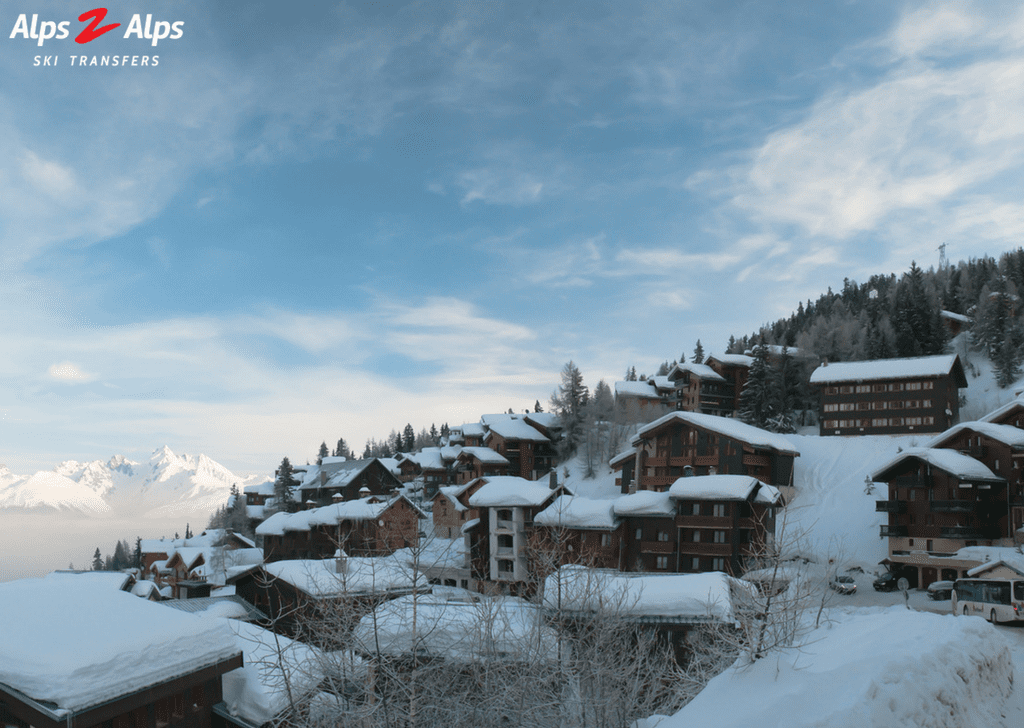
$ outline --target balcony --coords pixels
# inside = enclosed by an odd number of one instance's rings
[[[770,467],[770,458],[766,456],[744,454],[742,458],[742,464],[755,467]]]
[[[903,537],[908,536],[908,527],[904,525],[888,526],[890,525],[882,525],[880,528],[880,537]]]
[[[900,500],[877,500],[875,508],[876,512],[883,512],[895,514],[901,514],[907,512],[907,502]]]
[[[515,522],[511,520],[496,519],[495,524],[495,530],[500,531],[515,532]]]
[[[675,552],[675,541],[640,541],[640,551],[643,553],[669,554]]]
[[[1000,534],[998,528],[975,526],[953,526],[949,527],[940,527],[940,538],[974,540],[987,540],[1000,538]]]
[[[978,509],[978,501],[954,500],[934,500],[929,503],[931,511],[936,512],[965,513],[975,513]]]

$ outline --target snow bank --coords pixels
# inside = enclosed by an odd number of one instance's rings
[[[720,572],[689,574],[648,574],[626,573],[571,565],[562,567],[544,580],[544,608],[586,612],[611,610],[620,615],[690,619],[698,620],[710,617],[735,622],[734,595],[748,593],[752,586]]]
[[[562,495],[555,499],[549,507],[534,516],[534,523],[541,525],[591,529],[615,529],[619,522],[613,511],[615,501],[606,499],[594,499]]]
[[[0,681],[38,700],[55,704],[60,710],[77,711],[166,681],[239,654],[233,636],[223,620],[212,620],[163,608],[157,604],[112,588],[109,580],[88,578],[72,574],[55,574],[39,579],[24,579],[0,584],[0,624],[4,625],[0,648]]]
[[[433,596],[411,595],[388,601],[377,608],[373,614],[362,618],[353,633],[354,643],[365,653],[381,652],[389,655],[416,654],[460,660],[472,660],[490,657],[526,657],[537,654],[552,657],[558,637],[551,628],[545,625],[541,611],[534,605],[513,597],[492,599],[486,598],[471,602],[441,600]]]
[[[300,701],[315,690],[323,677],[322,655],[317,649],[274,633],[255,625],[229,620],[230,629],[236,636],[236,647],[243,652],[244,666],[225,674],[222,679],[223,698],[231,714],[260,725],[275,718],[290,705],[289,690],[295,701]]]
[[[1001,720],[1005,699],[1013,692],[1011,656],[1005,642],[993,627],[978,618],[929,614],[894,607],[843,613],[841,621],[812,631],[802,649],[765,659],[747,668],[732,668],[716,678],[682,711],[658,724],[658,728],[685,728],[711,725],[721,728],[756,726],[859,728],[866,726],[913,726],[917,728],[986,728],[1006,724]]]

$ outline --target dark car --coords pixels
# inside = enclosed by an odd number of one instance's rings
[[[829,587],[841,594],[850,595],[854,594],[857,590],[857,586],[853,577],[846,575],[836,575],[829,583]]]
[[[937,601],[950,599],[954,585],[953,581],[937,581],[930,584],[927,589],[928,597],[933,600]]]
[[[894,591],[899,588],[898,578],[892,572],[888,572],[873,581],[873,588],[877,591],[883,592]]]

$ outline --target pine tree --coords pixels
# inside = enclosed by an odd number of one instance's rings
[[[694,350],[692,359],[693,363],[700,364],[704,364],[704,350],[700,340],[698,339]],[[730,340],[730,345],[732,342]]]
[[[544,411],[538,399],[537,401],[536,399],[533,411],[535,413],[543,413]]]
[[[415,431],[410,422],[405,427],[402,434],[402,452],[411,452],[414,450],[415,436],[416,436]]]
[[[189,523],[186,524],[185,536],[185,540],[193,538],[193,534],[191,531]]]
[[[318,466],[322,464],[323,458],[330,456],[330,452],[327,446],[325,441],[323,441],[320,447],[318,452],[318,456],[316,462]]]
[[[586,407],[589,396],[588,388],[583,382],[582,374],[576,365],[570,360],[563,368],[561,374],[561,384],[558,389],[551,397],[552,411],[559,416],[563,434],[562,447],[563,459],[575,452],[582,438]]]
[[[142,569],[142,554],[141,537],[137,536],[133,556],[133,568]]]
[[[103,570],[104,566],[104,561],[100,551],[99,547],[97,547],[94,554],[92,564],[92,571],[99,571]]]
[[[368,439],[365,446],[362,456],[362,459],[368,459],[373,457],[373,450],[371,445],[371,441],[372,440]]]
[[[439,445],[440,441],[440,434],[435,424],[432,422],[430,429],[429,434],[432,445],[435,446]]]
[[[770,422],[780,413],[774,375],[769,362],[767,346],[762,343],[753,349],[753,361],[739,400],[739,418],[745,423],[762,428],[768,428]]]
[[[294,487],[298,487],[299,483],[293,476],[293,469],[288,458],[284,457],[279,467],[277,477],[274,484],[274,493],[276,508],[279,511],[290,511],[294,510],[295,500],[293,494]]]

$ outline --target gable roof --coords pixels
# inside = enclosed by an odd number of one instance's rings
[[[562,493],[568,492],[562,487],[552,490],[546,481],[532,481],[516,476],[488,476],[481,479],[485,482],[469,499],[470,507],[522,507],[539,506]]]
[[[1024,430],[1013,426],[981,421],[968,421],[953,426],[924,445],[924,447],[939,448],[965,430],[979,434],[996,441],[1007,445],[1014,449],[1024,449]]]
[[[1002,406],[994,410],[980,419],[984,422],[994,422],[1015,411],[1024,410],[1024,396],[1018,396],[1017,398]]]
[[[754,446],[770,448],[786,454],[799,455],[788,438],[744,423],[740,420],[693,412],[677,411],[668,414],[642,427],[630,442],[636,446],[647,436],[667,425],[676,422],[686,423]]]
[[[488,447],[476,446],[472,447],[463,447],[457,459],[463,460],[463,456],[475,458],[486,464],[504,464],[508,466],[509,462],[505,457]]]
[[[734,474],[718,474],[678,478],[671,486],[668,492],[672,498],[683,500],[730,500],[747,501],[753,496],[754,501],[761,503],[776,504],[781,501],[781,494],[779,490],[751,476]]]
[[[490,424],[490,430],[488,438],[492,432],[508,440],[514,440],[538,442],[550,442],[549,438],[544,435],[525,421],[521,419],[510,419],[502,421],[497,421]]]
[[[672,500],[668,492],[661,492],[641,490],[615,499],[613,508],[616,516],[639,516],[646,515],[664,516],[676,515],[676,505]]]
[[[649,381],[619,381],[615,382],[615,396],[661,398],[656,389],[654,383]]]
[[[687,373],[692,374],[698,378],[716,381],[726,381],[726,379],[710,367],[704,364],[698,364],[690,362],[683,362],[676,365],[668,374],[668,378],[672,380],[677,379]]]
[[[713,360],[727,365],[736,366],[740,366],[749,368],[753,362],[753,357],[742,354],[722,354],[718,355],[710,355],[705,360],[705,364]]]
[[[614,507],[615,499],[593,499],[568,495],[560,495],[546,508],[534,516],[534,523],[546,526],[607,530],[616,529],[620,520],[615,516]]]
[[[950,449],[923,448],[911,448],[901,453],[884,466],[876,470],[871,476],[872,481],[884,481],[888,472],[910,459],[914,458],[922,460],[930,465],[950,474],[962,481],[976,481],[1000,483],[1005,482],[1003,478],[998,477],[984,464],[973,458]]]
[[[966,377],[957,354],[923,357],[832,363],[818,367],[811,375],[810,384],[831,384],[843,382],[855,382],[923,377],[954,376],[960,389],[967,386]]]

